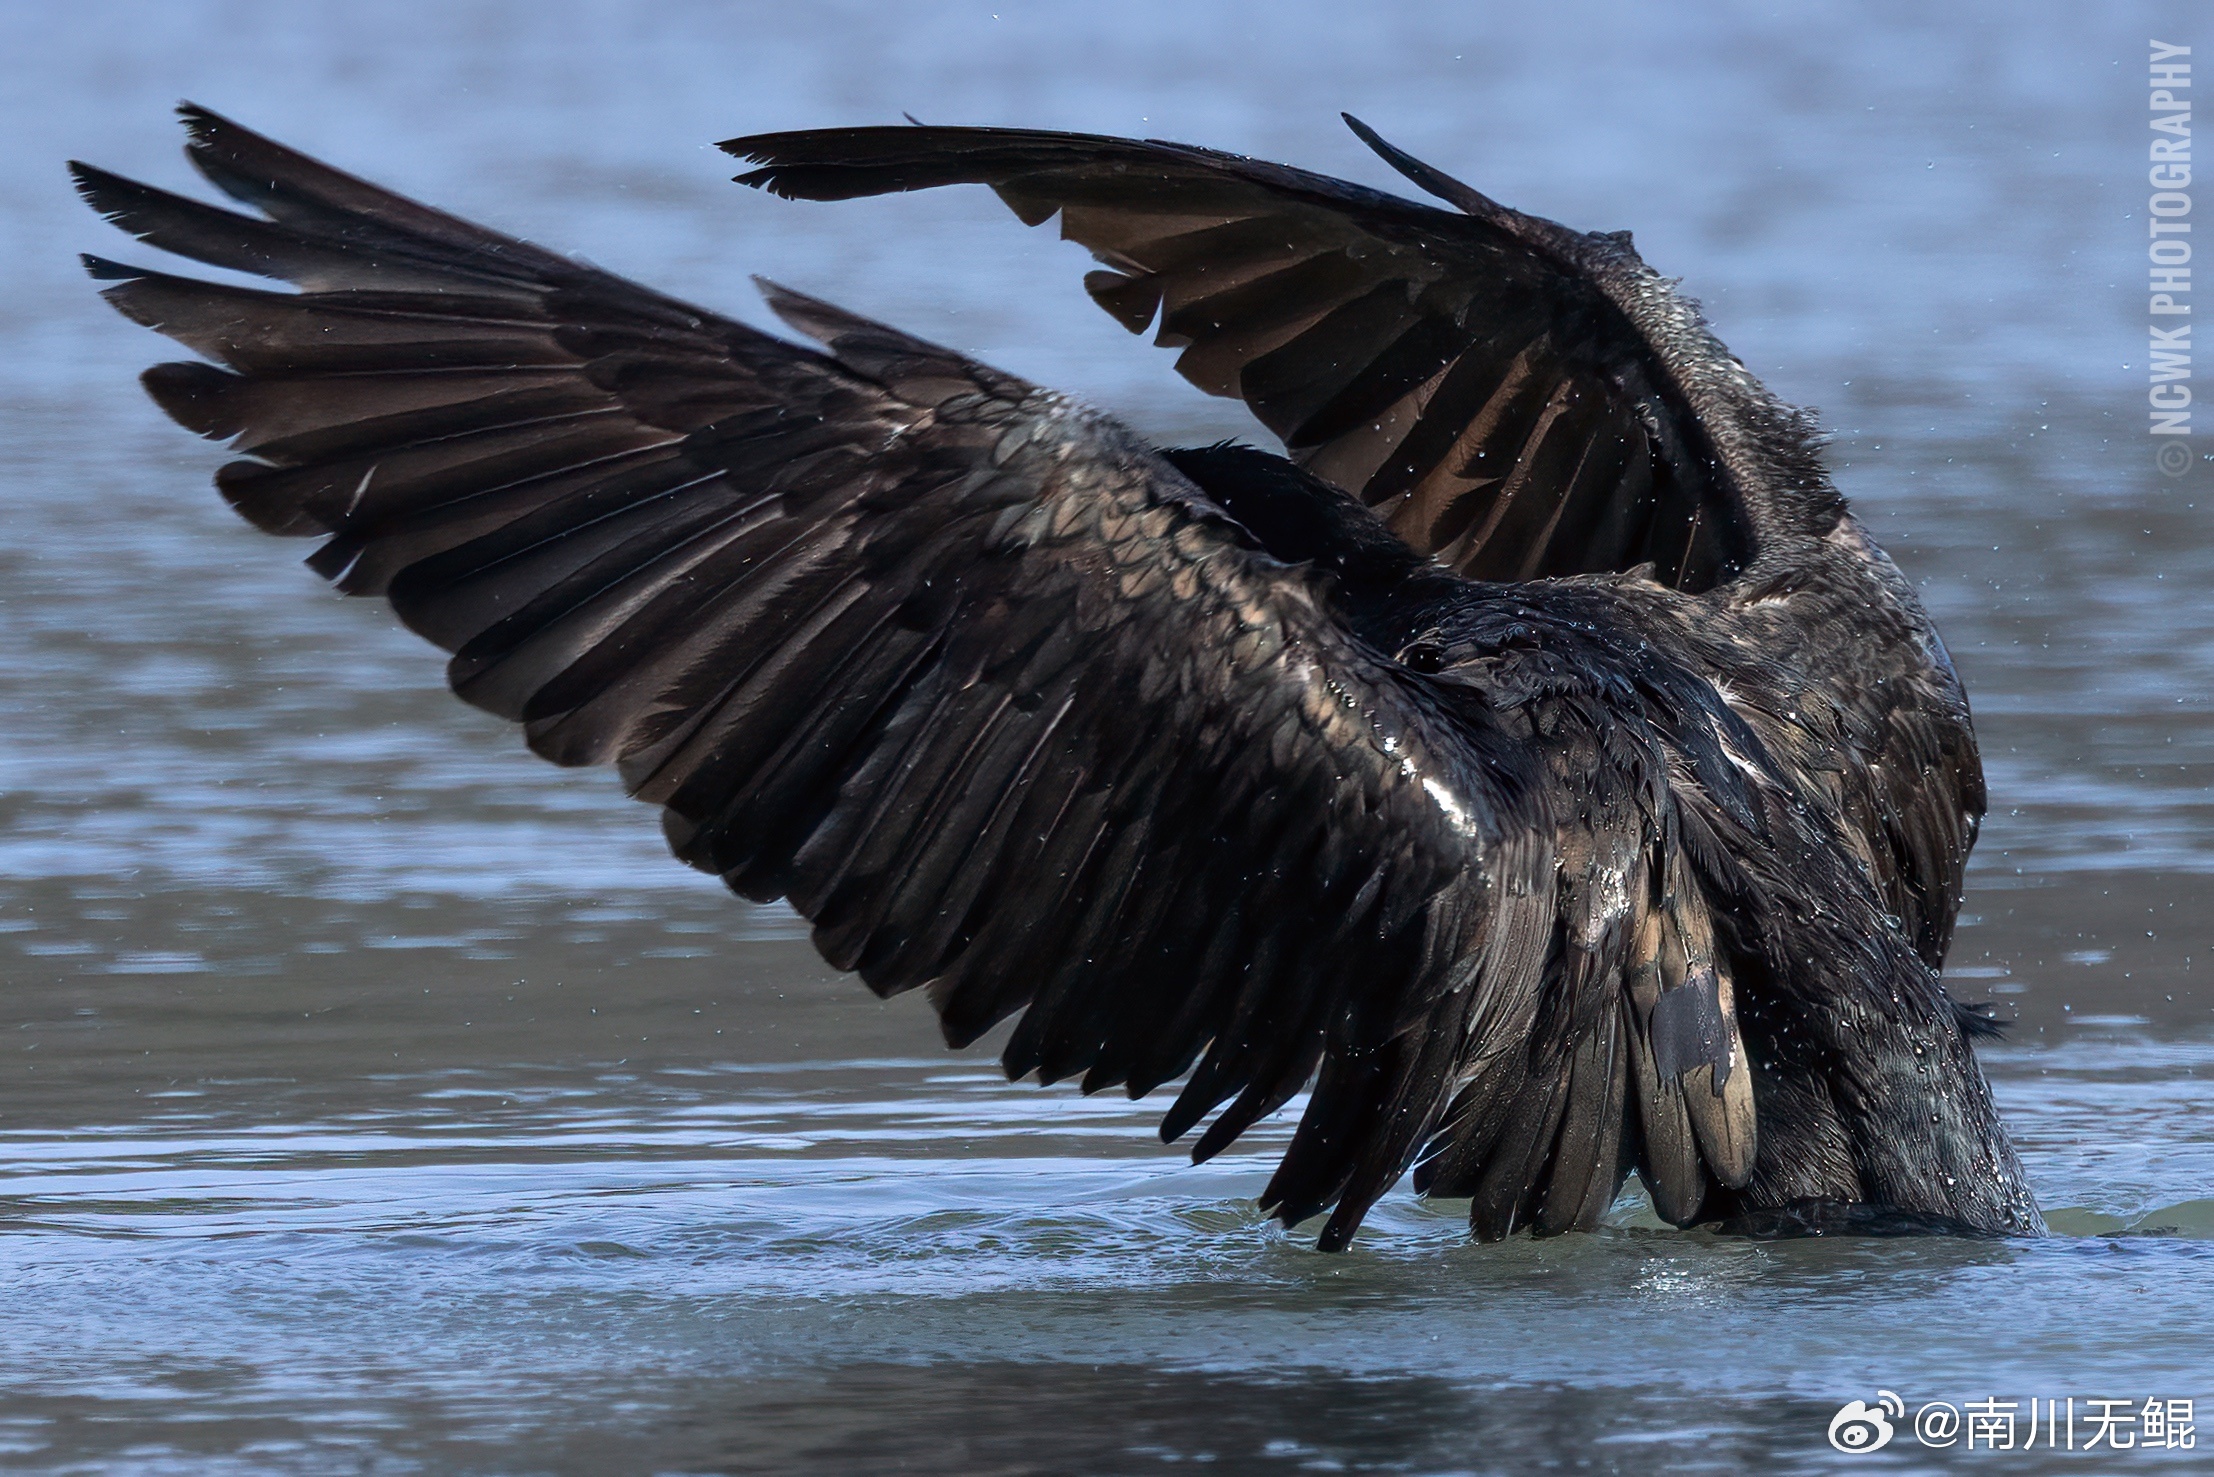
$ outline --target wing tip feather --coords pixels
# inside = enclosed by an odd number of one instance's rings
[[[123,283],[141,280],[150,274],[149,270],[136,267],[88,252],[79,254],[80,263],[89,277],[96,281]]]
[[[247,426],[230,393],[241,383],[238,376],[204,361],[171,361],[153,365],[141,374],[140,383],[155,404],[176,423],[209,440],[228,440],[242,434]]]
[[[1420,160],[1386,140],[1370,126],[1349,112],[1341,112],[1341,117],[1356,137],[1393,168],[1424,191],[1455,206],[1471,216],[1499,225],[1523,219],[1519,214],[1433,166]]]
[[[128,231],[133,230],[122,219],[130,210],[133,202],[130,197],[142,197],[151,188],[125,176],[80,160],[68,160],[66,166],[74,191],[87,206],[108,222]]]

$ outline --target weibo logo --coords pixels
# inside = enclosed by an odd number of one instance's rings
[[[1905,1412],[1904,1402],[1896,1393],[1879,1389],[1875,1407],[1861,1400],[1848,1401],[1833,1417],[1828,1428],[1828,1441],[1837,1450],[1848,1453],[1866,1453],[1880,1450],[1890,1443],[1895,1433],[1894,1420],[1903,1419]]]

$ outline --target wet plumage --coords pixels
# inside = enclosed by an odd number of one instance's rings
[[[2034,1231],[2039,1218],[1971,1050],[1978,1023],[1938,981],[1984,796],[1965,698],[1926,615],[1822,472],[1811,425],[1765,392],[1620,235],[1590,236],[1508,210],[1366,135],[1448,210],[1188,146],[1007,130],[858,128],[735,139],[750,185],[821,200],[973,181],[1094,251],[1091,295],[1133,331],[1155,326],[1199,388],[1244,399],[1291,457],[1231,446],[1162,451],[1095,410],[796,292],[764,289],[808,349],[399,198],[190,108],[192,161],[254,215],[201,204],[78,165],[86,199],[148,245],[297,288],[256,292],[95,260],[111,302],[203,356],[148,371],[149,392],[180,423],[237,448],[217,485],[261,529],[322,539],[309,563],[348,593],[385,595],[404,622],[449,652],[451,685],[559,764],[614,763],[632,794],[661,807],[674,851],[753,899],[789,898],[827,959],[886,995],[921,987],[958,1045],[1013,1017],[1006,1070],[1139,1095],[1182,1081],[1161,1128],[1208,1156],[1311,1085],[1311,1098],[1262,1203],[1289,1223],[1329,1210],[1323,1245],[1339,1247],[1410,1164],[1422,1191],[1468,1198],[1479,1237],[1591,1227],[1634,1170],[1664,1217]]]

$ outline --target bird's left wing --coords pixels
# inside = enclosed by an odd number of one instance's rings
[[[261,529],[323,539],[309,563],[348,593],[385,595],[409,626],[448,650],[457,694],[524,727],[531,748],[560,764],[615,763],[635,796],[662,806],[675,850],[750,897],[790,897],[827,958],[887,994],[924,985],[957,1044],[1020,1011],[1006,1067],[1141,1093],[1190,1071],[1163,1131],[1176,1135],[1228,1102],[1198,1148],[1210,1153],[1323,1074],[1269,1199],[1289,1221],[1338,1204],[1326,1239],[1341,1244],[1434,1125],[1471,1036],[1508,1044],[1534,1028],[1536,973],[1554,929],[1549,853],[1521,751],[1496,732],[1443,719],[1441,688],[1354,637],[1320,574],[1273,558],[1182,475],[1110,422],[956,355],[787,292],[771,303],[831,352],[804,349],[381,191],[204,112],[187,110],[193,163],[261,216],[222,210],[79,166],[85,198],[141,241],[207,263],[289,280],[297,293],[251,291],[94,260],[115,306],[214,361],[156,366],[145,383],[173,418],[242,452],[217,475],[223,494]]]
[[[1838,502],[1812,459],[1808,424],[1764,392],[1711,336],[1696,308],[1640,261],[1625,234],[1590,235],[1506,208],[1347,121],[1397,169],[1456,208],[1441,209],[1299,169],[1164,141],[997,128],[863,127],[760,134],[721,146],[759,166],[738,179],[792,198],[831,200],[964,183],[987,183],[1030,225],[1053,219],[1103,265],[1085,280],[1093,299],[1135,333],[1158,322],[1158,343],[1180,347],[1179,372],[1209,393],[1242,399],[1301,464],[1376,508],[1411,547],[1477,579],[1512,580],[1651,565],[1663,582],[1696,592],[1733,580],[1776,541],[1822,534],[1836,521]]]

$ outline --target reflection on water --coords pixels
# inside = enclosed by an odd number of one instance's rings
[[[0,51],[41,60],[0,97],[14,147],[0,161],[0,404],[0,1356],[0,1461],[56,1470],[917,1472],[1827,1470],[1826,1420],[1845,1398],[2197,1397],[2214,1411],[2214,1041],[2199,980],[2214,947],[2204,896],[2214,865],[2214,538],[2199,507],[2214,471],[2160,479],[2138,442],[2137,305],[2111,283],[2137,259],[2135,63],[2152,10],[2052,30],[1991,5],[1891,20],[1689,21],[1626,7],[1510,15],[1415,4],[1383,17],[1144,4],[1028,12],[563,4],[318,9],[162,6],[131,27],[34,7],[0,15]],[[214,457],[162,423],[128,388],[155,344],[93,303],[68,253],[122,247],[66,198],[56,161],[78,153],[178,183],[162,112],[180,93],[669,288],[738,306],[756,269],[966,347],[1186,441],[1244,430],[1083,302],[1070,252],[1008,223],[980,193],[802,208],[736,192],[703,141],[757,128],[918,116],[1185,136],[1379,179],[1333,120],[1342,105],[1503,198],[1594,227],[1629,225],[1662,270],[1685,273],[1749,364],[1834,426],[1841,481],[1938,613],[1975,700],[1995,796],[1950,976],[2017,1022],[1989,1062],[2056,1234],[2034,1243],[1742,1242],[1665,1230],[1628,1197],[1598,1235],[1471,1247],[1457,1205],[1387,1198],[1350,1255],[1326,1259],[1252,1210],[1284,1121],[1202,1169],[1153,1140],[1154,1107],[1005,1085],[984,1050],[945,1056],[918,1001],[879,1004],[820,965],[789,912],[740,904],[664,857],[655,826],[599,775],[552,772],[437,689],[435,660],[373,609],[337,601],[204,491]],[[2009,1471],[2092,1470],[2017,1454]]]

